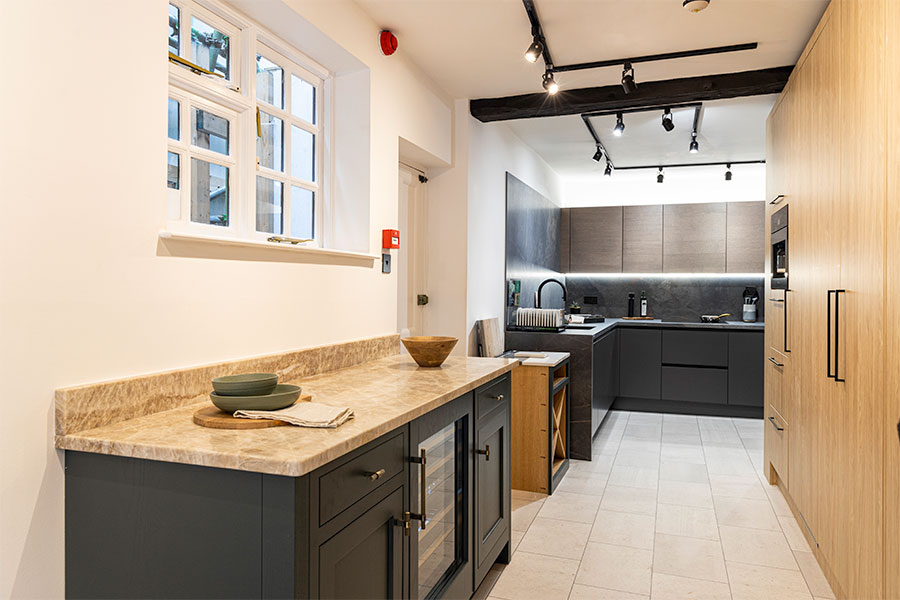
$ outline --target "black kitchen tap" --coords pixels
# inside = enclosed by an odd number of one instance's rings
[[[567,294],[565,285],[558,280],[550,278],[545,280],[540,284],[536,293],[535,304],[535,308],[541,308],[541,293],[544,286],[549,283],[555,283],[561,287],[563,296],[563,300],[564,310],[567,305]]]

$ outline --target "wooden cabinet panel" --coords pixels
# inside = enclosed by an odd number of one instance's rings
[[[640,273],[655,273],[662,272],[663,264],[663,206],[658,204],[653,206],[625,206],[623,214],[623,272]],[[763,249],[760,243],[759,250]]]
[[[764,271],[764,262],[766,203],[761,201],[756,202],[732,202],[727,204],[726,213],[726,273],[759,273]]]
[[[578,273],[599,273],[622,272],[623,206],[611,207],[574,208],[569,210],[569,250],[569,272]]]
[[[706,272],[721,273],[726,271],[726,203],[708,203],[706,204],[664,205],[663,271],[669,273],[695,273]]]

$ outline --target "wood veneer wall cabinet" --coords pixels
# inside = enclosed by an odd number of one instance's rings
[[[569,210],[569,273],[622,273],[622,242],[623,206],[601,207],[575,208]]]
[[[766,460],[772,478],[780,479],[802,526],[818,545],[812,549],[840,598],[899,598],[900,594],[900,460],[897,425],[900,414],[900,302],[896,301],[900,276],[900,217],[896,139],[900,134],[894,108],[900,100],[900,49],[894,32],[900,31],[900,3],[890,0],[833,0],[768,120],[768,195],[784,194],[790,210],[788,328],[790,369],[783,370],[780,390],[773,389],[774,375],[767,374],[767,405],[786,404],[785,389],[792,391],[791,405],[785,407],[789,424],[787,467],[779,455],[775,428],[766,427]]]
[[[663,272],[673,273],[724,273],[726,266],[726,203],[707,203],[705,204],[676,204],[664,206],[663,237]]]
[[[623,272],[640,273],[655,273],[662,272],[663,264],[663,205],[653,205],[651,206],[624,206],[623,223]]]
[[[764,269],[765,229],[766,206],[764,202],[732,202],[727,204],[726,215],[726,273],[759,273]]]

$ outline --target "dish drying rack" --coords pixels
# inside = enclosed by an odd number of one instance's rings
[[[564,309],[520,308],[516,312],[516,317],[515,330],[524,331],[551,332],[559,332],[565,330],[565,313]]]

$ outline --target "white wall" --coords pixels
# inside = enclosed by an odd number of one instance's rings
[[[3,2],[4,20],[16,24],[0,36],[0,64],[5,90],[0,96],[0,204],[0,378],[5,383],[0,402],[0,597],[61,597],[63,593],[63,457],[53,449],[53,390],[58,387],[395,332],[397,281],[379,268],[159,256],[157,233],[165,224],[165,103],[167,84],[165,0],[130,2],[103,0],[90,4],[55,1]],[[382,57],[376,45],[379,28],[352,1],[295,1],[291,5],[370,69],[370,252],[377,252],[382,228],[396,227],[398,136],[449,162],[451,151],[451,105],[404,56]]]
[[[560,178],[539,155],[514,134],[507,124],[501,123],[482,123],[468,115],[468,103],[457,104],[457,119],[465,117],[468,135],[468,241],[466,329],[470,355],[478,355],[474,327],[477,320],[496,317],[504,321],[505,275],[506,172],[509,172],[560,206],[564,196]]]
[[[616,171],[609,177],[604,177],[601,172],[583,176],[564,176],[562,180],[564,203],[567,207],[638,205],[754,201],[765,200],[765,164],[732,165],[733,179],[729,183],[724,180],[725,167],[699,167],[671,169],[664,172],[664,184],[657,184],[657,170]]]

